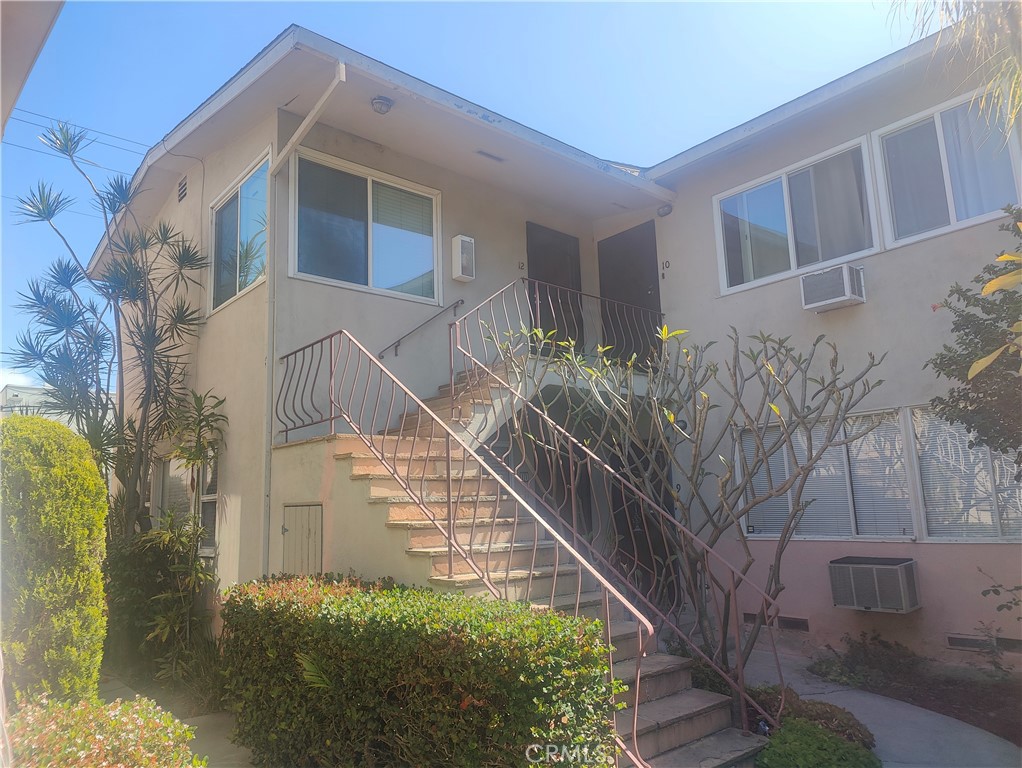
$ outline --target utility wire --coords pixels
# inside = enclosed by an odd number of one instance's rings
[[[123,141],[143,147],[148,149],[151,145],[109,133],[90,128],[64,120],[43,114],[15,107],[15,111],[21,112],[41,118],[57,122],[63,122],[71,126],[79,128],[87,131]]]
[[[146,153],[137,150],[98,140],[93,140],[94,143],[142,156]],[[13,116],[9,119],[42,128],[49,128],[50,126],[16,117],[17,116]]]
[[[3,140],[2,145],[38,153],[47,156],[61,159],[65,159],[65,156],[59,154],[17,144]],[[98,163],[80,158],[78,158],[79,162],[84,162],[96,168],[127,176],[131,175],[126,172],[100,165]]]

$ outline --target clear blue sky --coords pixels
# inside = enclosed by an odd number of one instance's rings
[[[62,251],[57,237],[42,224],[18,224],[15,199],[43,179],[77,197],[77,204],[57,221],[86,260],[102,231],[82,183],[69,174],[66,162],[15,146],[39,149],[38,128],[56,117],[118,137],[100,135],[87,156],[102,167],[131,174],[146,151],[291,23],[298,23],[354,49],[599,157],[648,167],[906,45],[912,30],[889,20],[887,2],[749,3],[336,3],[79,2],[68,0],[7,125],[2,146],[2,352],[0,378],[8,374],[2,362],[25,322],[13,307],[30,277],[40,275]],[[96,167],[100,180],[110,172]]]

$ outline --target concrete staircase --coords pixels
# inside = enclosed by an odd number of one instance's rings
[[[615,647],[613,674],[630,687],[622,698],[628,707],[616,713],[616,729],[630,747],[635,730],[642,759],[658,768],[751,768],[766,739],[732,728],[731,698],[692,687],[691,659],[655,652],[642,657],[639,690],[635,687],[638,641],[635,622],[626,620],[620,608],[611,615],[612,642]],[[600,618],[603,600],[595,582],[497,484],[458,450],[452,456],[454,488],[454,536],[510,600],[527,600],[541,606]],[[441,590],[488,596],[484,582],[456,552],[449,569],[446,536],[363,442],[355,437],[339,437],[334,457],[345,463],[352,484],[364,486],[366,503],[379,513],[370,515],[402,541],[408,567],[400,570],[405,579]],[[435,519],[446,522],[448,513],[446,442],[428,415],[410,412],[382,439],[387,454]],[[461,391],[452,412],[462,420],[477,401],[484,405],[491,388],[484,386]],[[452,420],[451,400],[442,393],[426,405],[442,419]],[[623,756],[620,765],[632,764]]]

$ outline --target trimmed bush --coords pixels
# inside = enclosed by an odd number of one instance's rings
[[[317,766],[516,766],[526,764],[526,748],[532,744],[553,744],[576,750],[587,766],[598,756],[613,755],[612,706],[606,651],[599,622],[536,611],[529,604],[484,600],[420,589],[368,587],[348,581],[291,578],[237,585],[229,591],[224,610],[224,657],[228,696],[238,715],[236,735],[262,765]]]
[[[21,768],[60,766],[64,768],[183,768],[187,766],[205,766],[207,761],[193,756],[187,744],[194,736],[193,731],[147,698],[137,697],[131,701],[117,700],[107,706],[93,702],[33,704],[22,708],[10,721],[10,734],[14,763]]]
[[[792,717],[784,720],[782,726],[771,736],[767,745],[756,757],[756,768],[881,768],[882,763],[873,753],[864,747],[835,735],[820,725],[801,718]]]
[[[789,686],[785,691],[784,708],[781,714],[783,727],[791,718],[803,719],[821,726],[831,733],[870,750],[875,747],[875,739],[870,730],[849,711],[836,705],[825,702],[803,699]],[[776,713],[780,705],[780,686],[773,685],[750,688],[747,693],[765,710],[770,713]],[[750,717],[754,723],[759,713],[750,708]]]
[[[12,416],[0,423],[0,450],[4,459],[0,468],[0,507],[2,511],[2,598],[4,609],[2,636],[6,681],[18,703],[44,696],[59,699],[96,698],[106,623],[101,565],[103,561],[107,505],[105,487],[87,443],[63,425],[37,416]]]

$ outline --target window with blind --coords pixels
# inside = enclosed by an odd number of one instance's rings
[[[853,417],[845,425],[845,435],[855,435],[874,425],[872,431],[847,445],[830,447],[825,450],[807,479],[801,495],[804,512],[795,529],[795,536],[810,538],[865,536],[872,537],[909,537],[914,535],[900,424],[897,412],[891,412]],[[779,536],[795,502],[790,491],[783,495],[770,498],[755,507],[745,520],[749,534]],[[796,469],[783,446],[754,475],[751,482],[751,497],[767,494],[770,488],[778,488]],[[795,457],[800,464],[819,452],[825,437],[825,427],[819,426],[810,434],[796,432],[792,440]],[[755,452],[754,438],[750,432],[743,432],[741,442],[746,464],[751,463]],[[764,445],[780,439],[780,429],[772,426],[764,432]]]
[[[1018,538],[1022,532],[1022,485],[1014,481],[1015,466],[1007,457],[980,446],[969,448],[970,436],[960,425],[953,425],[941,419],[930,408],[913,408],[912,424],[919,467],[927,534],[936,538]]]
[[[300,156],[297,162],[297,270],[300,274],[432,300],[437,296],[436,278],[437,244],[434,227],[438,195],[424,190],[418,191],[378,179],[349,164],[328,165]]]

